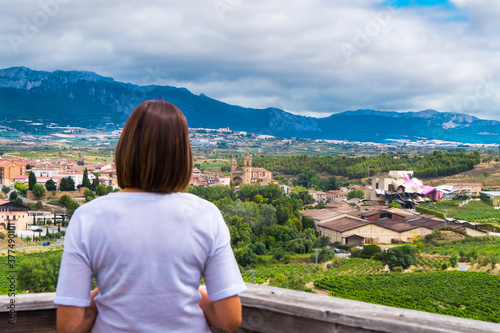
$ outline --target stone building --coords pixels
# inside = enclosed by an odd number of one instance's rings
[[[248,184],[261,183],[262,185],[266,185],[272,182],[272,172],[262,168],[252,168],[252,157],[248,152],[243,159],[243,164],[242,168],[237,168],[237,162],[234,156],[232,157],[231,162],[231,183]]]

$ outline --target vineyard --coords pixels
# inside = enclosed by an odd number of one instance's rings
[[[445,265],[450,265],[449,261],[441,258],[432,258],[418,257],[417,261],[415,266],[420,269],[440,269]]]
[[[268,284],[281,287],[312,292],[306,285],[313,280],[315,287],[329,291],[332,296],[410,309],[494,322],[500,322],[500,310],[497,306],[500,295],[500,276],[477,272],[460,272],[441,269],[445,265],[449,265],[449,256],[460,252],[491,253],[500,253],[500,239],[490,237],[476,238],[472,241],[465,240],[457,241],[437,247],[423,247],[422,252],[435,253],[435,256],[418,256],[415,265],[414,273],[392,273],[379,261],[371,259],[351,258],[335,258],[327,263],[318,265],[309,262],[311,254],[294,255],[290,258],[299,263],[277,263],[272,256],[262,256],[260,264],[242,272],[243,280],[248,283],[252,283],[252,273],[256,284]],[[54,291],[62,250],[16,254],[16,265],[18,272],[18,285],[29,285],[31,292]],[[7,294],[9,287],[7,277],[7,255],[2,253],[0,257],[0,294]],[[34,267],[37,273],[21,275],[23,270]],[[39,280],[49,281],[49,285],[37,285]],[[19,288],[18,293],[26,292],[24,288]]]
[[[361,274],[378,273],[384,270],[384,266],[380,261],[365,259],[355,258],[351,259],[341,258],[337,258],[327,265],[328,270],[324,273],[330,275],[352,275]]]
[[[500,309],[497,305],[500,297],[500,276],[494,276],[483,273],[448,271],[431,271],[433,272],[404,274],[398,273],[376,274],[366,274],[327,276],[315,281],[315,287],[330,291],[331,296],[397,307],[467,318],[500,323]]]
[[[301,275],[302,276],[309,276],[318,271],[318,270],[314,264],[309,264],[301,263],[299,264],[279,264],[264,266],[257,268],[254,272],[254,282],[257,284],[262,284],[269,280],[269,279],[279,275],[283,275],[288,277],[291,276]],[[245,271],[241,273],[245,282],[250,283],[252,282],[252,271]]]
[[[474,251],[478,254],[489,254],[491,253],[496,254],[500,254],[500,238],[496,237],[476,237],[455,241],[437,246],[427,246],[422,249],[422,252],[433,254],[448,255],[464,253],[469,253]]]
[[[460,214],[456,216],[457,219],[471,222],[482,223],[499,223],[500,219],[500,211],[493,208],[483,210],[464,213]],[[500,232],[500,227],[498,229]]]
[[[483,223],[494,223],[498,224],[500,220],[500,210],[497,210],[482,201],[471,201],[462,207],[458,206],[464,201],[460,200],[446,200],[448,201],[433,202],[420,205],[419,207],[444,214],[446,212],[447,218],[453,218],[470,222]],[[500,230],[500,225],[497,229]]]

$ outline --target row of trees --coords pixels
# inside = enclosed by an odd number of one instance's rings
[[[28,189],[34,193],[37,198],[41,197],[45,195],[45,190],[51,192],[56,190],[57,186],[54,180],[50,179],[45,182],[45,185],[39,184],[38,185],[36,175],[30,171],[28,181]],[[100,183],[99,182],[99,175],[95,173],[95,177],[92,182],[90,180],[88,176],[88,171],[89,170],[85,169],[81,186],[89,189],[95,192]],[[60,191],[74,191],[77,187],[74,180],[70,176],[61,178],[59,187]]]
[[[305,154],[296,156],[282,157],[255,157],[252,161],[254,166],[268,169],[289,175],[306,174],[305,179],[300,179],[298,185],[305,186],[306,181],[310,183],[317,174],[325,173],[329,175],[340,176],[350,179],[359,179],[373,176],[379,173],[385,173],[391,170],[413,170],[416,177],[430,177],[445,176],[469,170],[482,161],[477,150],[471,153],[457,152],[444,152],[435,150],[431,155],[409,157],[408,155],[396,156],[383,153],[377,157],[369,157],[363,156],[354,158],[327,156],[310,156]],[[332,182],[329,189],[335,189],[336,184]],[[318,177],[316,181],[318,186],[320,182]],[[322,185],[326,188],[326,182]]]

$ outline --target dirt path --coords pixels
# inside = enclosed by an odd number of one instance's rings
[[[329,291],[327,290],[325,290],[314,287],[314,282],[312,281],[308,283],[307,282],[306,287],[310,288],[318,294],[321,295],[328,295],[329,293]]]

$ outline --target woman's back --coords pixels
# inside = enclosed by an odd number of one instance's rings
[[[235,262],[229,243],[229,234],[220,213],[214,205],[191,194],[181,193],[164,194],[145,192],[130,193],[115,193],[95,200],[79,208],[73,217],[68,231],[64,256],[81,256],[80,264],[72,267],[73,273],[88,275],[87,264],[95,276],[100,294],[95,298],[99,313],[94,328],[94,332],[130,331],[138,332],[161,331],[203,332],[207,330],[207,325],[202,311],[198,305],[200,298],[198,287],[203,273],[210,299],[215,300],[234,295],[245,289],[238,271],[234,270]],[[74,283],[66,286],[64,282],[58,286],[58,292],[65,293],[66,288],[75,288]],[[88,298],[89,287],[77,297]],[[74,257],[69,261],[74,262]]]
[[[238,295],[245,287],[231,249],[228,229],[219,211],[213,204],[184,192],[191,180],[193,161],[186,118],[173,104],[161,100],[142,102],[131,114],[124,127],[116,149],[117,182],[122,191],[99,198],[78,208],[71,219],[66,235],[65,245],[54,303],[58,305],[57,327],[60,332],[88,331],[92,327],[94,332],[208,332],[207,321],[217,327],[234,332],[241,323],[241,305]],[[198,289],[202,275],[206,285],[207,292]],[[93,276],[97,283],[97,288],[90,290]]]

